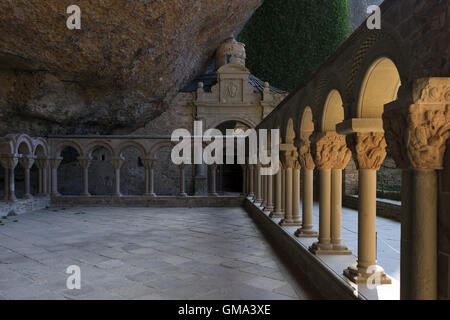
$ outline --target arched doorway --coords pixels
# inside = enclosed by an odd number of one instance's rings
[[[224,164],[218,166],[216,179],[217,183],[217,191],[219,194],[232,193],[239,193],[243,192],[243,187],[242,183],[243,179],[243,170],[241,164],[238,164],[237,153],[237,146],[236,139],[234,139],[234,150],[233,157],[229,157],[229,162],[227,159],[226,145],[224,140],[224,149],[223,153],[224,159]],[[237,135],[240,131],[240,130],[245,131],[250,128],[249,126],[240,121],[230,120],[232,121],[226,121],[220,124],[216,128],[225,136],[230,133],[233,135]]]

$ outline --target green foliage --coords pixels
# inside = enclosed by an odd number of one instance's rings
[[[255,13],[239,34],[237,40],[246,44],[247,66],[257,77],[270,82],[273,86],[290,91],[309,77],[313,71],[325,61],[351,33],[350,16],[350,9],[348,0],[265,0],[263,4]]]

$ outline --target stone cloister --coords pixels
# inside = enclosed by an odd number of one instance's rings
[[[18,164],[25,170],[24,201],[33,201],[30,186],[30,169],[34,164],[38,169],[38,189],[34,198],[46,201],[46,205],[149,206],[243,206],[265,230],[271,232],[284,251],[303,260],[297,264],[318,287],[324,290],[328,284],[335,289],[329,296],[355,297],[353,290],[367,290],[367,283],[375,279],[379,287],[392,288],[392,279],[377,262],[377,173],[389,151],[402,171],[401,262],[400,299],[450,299],[450,293],[450,148],[450,86],[448,34],[449,4],[443,0],[440,5],[446,16],[419,1],[385,1],[382,7],[383,24],[381,30],[369,30],[363,23],[305,83],[301,84],[273,109],[274,98],[267,83],[258,97],[248,83],[249,72],[239,58],[242,52],[231,51],[234,61],[218,68],[219,85],[206,93],[203,83],[198,81],[194,103],[197,119],[203,120],[206,128],[215,128],[223,121],[239,121],[257,129],[280,129],[280,170],[274,175],[261,175],[262,164],[243,164],[243,194],[217,196],[216,164],[209,165],[208,192],[202,195],[188,195],[185,188],[186,164],[178,167],[177,195],[172,197],[155,194],[154,166],[159,148],[173,146],[169,136],[136,135],[84,136],[53,136],[33,138],[25,134],[11,134],[0,139],[0,160],[5,172],[4,202],[16,203],[14,170]],[[343,189],[343,172],[352,158],[358,170],[358,251],[350,252],[341,234],[341,220]],[[89,191],[89,167],[93,158],[92,152],[99,146],[108,151],[114,172],[114,192],[109,195],[91,195]],[[124,159],[122,152],[130,146],[136,148],[145,171],[145,191],[143,195],[125,196],[121,193],[120,174]],[[58,169],[62,160],[61,152],[66,146],[76,150],[82,178],[82,191],[80,195],[61,195],[58,191]],[[313,223],[314,185],[318,185],[319,227],[315,230]],[[410,25],[413,14],[426,17],[421,25]],[[324,261],[338,261],[339,270],[328,268]],[[313,240],[304,248],[298,243]],[[197,166],[195,172],[206,171]]]

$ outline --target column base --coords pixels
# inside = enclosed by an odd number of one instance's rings
[[[114,196],[117,197],[121,197],[124,196],[120,193],[115,193]]]
[[[330,255],[334,254],[332,248],[332,244],[323,244],[318,242],[314,242],[309,248],[309,251],[314,254],[317,255]]]
[[[308,229],[300,228],[295,232],[295,236],[303,238],[317,238],[319,234],[318,233],[318,232],[311,228],[312,229]]]
[[[30,194],[24,194],[23,197],[23,199],[33,199],[33,196]]]
[[[179,192],[178,197],[187,197],[187,193],[182,192],[184,193],[180,193]]]
[[[154,193],[145,193],[144,196],[149,197],[156,197],[156,194]]]
[[[90,197],[92,195],[88,192],[86,193],[81,193],[80,196]]]
[[[351,266],[344,270],[344,275],[351,281],[357,284],[369,284],[374,285],[391,284],[392,280],[384,273],[384,269],[380,266],[376,265],[371,268],[363,268],[355,266]]]
[[[271,212],[269,216],[271,218],[284,218],[284,213],[280,211],[278,212],[274,212],[276,211],[272,212]]]
[[[348,248],[348,247],[341,243],[337,244],[332,244],[333,247],[332,248],[333,254],[338,255],[351,255],[352,253]]]
[[[218,197],[220,195],[217,193],[209,193],[208,196],[214,197]]]
[[[267,206],[265,207],[264,207],[263,211],[273,211],[274,209],[274,207],[272,206]]]
[[[280,227],[281,226],[300,226],[302,225],[302,221],[300,220],[284,219],[279,222]]]

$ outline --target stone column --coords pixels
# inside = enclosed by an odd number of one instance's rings
[[[54,196],[58,196],[60,195],[58,191],[58,168],[60,164],[63,159],[62,157],[59,157],[55,158],[49,159],[49,162],[51,170],[51,195]]]
[[[178,196],[181,197],[187,197],[187,195],[185,191],[185,167],[184,163],[183,163],[179,165],[180,174],[179,179],[180,187]]]
[[[145,186],[146,186],[144,195],[150,197],[155,197],[156,195],[154,192],[154,170],[153,166],[154,162],[154,159],[147,158],[143,158],[145,159],[142,159],[145,170]]]
[[[218,196],[217,192],[216,191],[216,172],[217,166],[216,164],[212,164],[209,166],[210,170],[210,187],[209,196]]]
[[[13,154],[9,155],[2,155],[0,159],[0,161],[2,165],[5,169],[5,200],[16,201],[17,199],[15,195],[15,179],[14,170],[17,165],[19,157],[20,156],[16,154]]]
[[[280,165],[279,169],[275,177],[275,209],[270,215],[270,217],[275,218],[283,218],[284,216],[282,210],[282,175],[283,169],[281,165]]]
[[[38,174],[39,179],[38,184],[38,195],[43,196],[47,194],[47,170],[49,163],[48,164],[48,159],[39,158],[35,160],[35,163],[38,169],[39,175]]]
[[[254,193],[254,165],[249,165],[249,196],[250,198],[254,198],[255,194]]]
[[[267,175],[261,175],[262,185],[262,203],[261,205],[263,209],[267,206],[267,189],[268,191],[267,182]]]
[[[122,196],[122,195],[120,191],[120,171],[122,164],[123,166],[124,158],[120,157],[117,158],[112,158],[111,161],[112,165],[115,170],[115,190],[114,195],[118,197]]]
[[[300,226],[301,222],[298,215],[294,219],[293,209],[295,200],[294,199],[295,196],[294,191],[297,192],[300,190],[297,188],[293,188],[293,182],[294,178],[293,176],[295,168],[298,166],[298,155],[297,151],[293,145],[289,150],[284,151],[284,166],[286,167],[285,172],[285,209],[284,218],[280,222],[280,226]]]
[[[245,165],[243,165],[241,166],[242,170],[242,190],[241,194],[242,196],[246,196],[247,194],[247,166]]]
[[[256,177],[257,181],[256,190],[256,198],[255,203],[257,203],[261,204],[263,200],[262,197],[262,181],[261,170],[261,166],[262,165],[258,164],[256,166]]]
[[[344,274],[352,281],[356,283],[366,283],[369,279],[374,279],[380,284],[387,284],[391,283],[391,279],[387,277],[382,268],[377,265],[376,255],[376,172],[381,166],[385,158],[386,154],[385,148],[386,144],[383,133],[358,133],[351,135],[352,141],[351,145],[359,172],[359,199],[358,222],[358,256],[357,265],[344,270]]]
[[[24,155],[19,161],[24,170],[24,193],[23,198],[26,199],[31,199],[33,198],[31,194],[30,185],[30,170],[34,162],[34,157],[30,155]]]
[[[281,187],[281,208],[282,216],[284,219],[285,213],[286,196],[285,189],[286,172],[286,168],[284,166],[281,173],[281,182],[282,180]]]
[[[409,92],[399,90],[399,100],[386,105],[383,117],[383,123],[387,141],[398,166],[403,169],[402,178],[402,212],[401,235],[401,299],[417,299],[421,300],[438,298],[438,282],[447,280],[438,278],[438,188],[437,170],[443,169],[443,161],[446,151],[446,143],[450,137],[449,125],[450,115],[450,91],[450,78],[423,78],[414,81],[412,87],[412,104],[402,102],[411,100],[402,97]]]
[[[293,193],[292,214],[292,218],[294,223],[300,226],[302,225],[302,221],[300,217],[300,166],[298,162],[299,161],[296,161],[293,168]]]
[[[82,175],[83,189],[81,195],[82,196],[90,196],[89,190],[89,186],[88,175],[89,177],[88,170],[92,159],[89,157],[78,157],[78,159],[80,166],[82,169]]]
[[[269,211],[273,211],[274,210],[273,195],[273,176],[272,174],[268,174],[266,180],[267,178],[267,201],[266,205],[265,210]]]

